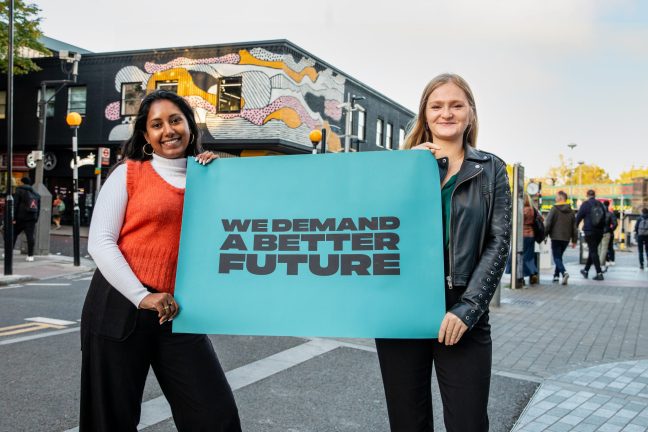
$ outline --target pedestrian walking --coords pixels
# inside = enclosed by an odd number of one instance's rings
[[[588,279],[589,270],[593,264],[597,273],[593,280],[599,281],[604,279],[599,259],[598,250],[599,245],[603,236],[607,211],[603,204],[596,199],[596,192],[591,189],[587,191],[588,199],[582,203],[576,216],[576,222],[577,226],[583,221],[583,230],[586,242],[588,246],[588,258],[584,269],[581,270],[581,274]]]
[[[490,153],[475,149],[478,127],[478,119],[473,95],[467,83],[456,74],[443,74],[433,79],[424,89],[416,121],[405,141],[405,149],[429,150],[436,157],[439,172],[441,181],[442,215],[444,240],[447,312],[440,326],[438,339],[375,339],[387,402],[391,431],[433,431],[431,384],[432,366],[435,370],[442,396],[446,430],[480,432],[489,430],[487,409],[491,372],[492,354],[488,307],[503,272],[509,249],[511,225],[511,197],[505,162]]]
[[[124,143],[122,150],[124,159],[110,175],[101,190],[90,228],[88,248],[97,266],[83,307],[81,323],[81,341],[82,353],[80,431],[105,431],[136,432],[139,421],[145,380],[151,366],[169,404],[178,431],[210,431],[239,432],[241,427],[233,395],[210,341],[206,335],[172,333],[172,321],[181,309],[173,296],[186,180],[187,156],[198,154],[197,160],[204,165],[217,157],[214,153],[202,152],[199,131],[192,109],[184,99],[172,92],[158,90],[146,96],[142,101],[136,118],[132,137]]]
[[[613,240],[613,234],[617,224],[615,215],[609,208],[610,204],[610,200],[604,200],[603,203],[606,209],[605,224],[602,239],[598,249],[599,261],[604,273],[607,272],[608,266],[607,259],[609,247]]]
[[[551,250],[555,266],[553,278],[553,282],[556,283],[560,281],[560,277],[562,277],[562,285],[567,285],[569,277],[563,262],[563,255],[571,239],[572,248],[575,248],[578,237],[575,214],[570,204],[567,203],[568,195],[562,190],[557,192],[556,197],[556,202],[550,211],[545,221],[545,229],[547,234],[551,240]]]
[[[56,194],[54,199],[52,203],[52,219],[56,230],[59,230],[61,227],[61,218],[64,211],[66,207],[64,202],[59,194]]]
[[[523,276],[526,277],[528,276],[530,285],[534,285],[539,283],[539,270],[536,262],[535,247],[536,239],[535,222],[537,217],[542,222],[544,222],[542,216],[532,203],[529,195],[525,193],[524,197],[523,218]]]
[[[24,232],[26,237],[28,249],[28,254],[25,261],[34,261],[34,256],[35,240],[34,236],[36,224],[39,216],[41,197],[32,187],[32,180],[28,177],[23,177],[21,180],[22,185],[17,187],[14,196],[14,204],[15,212],[14,225],[13,246],[14,248],[19,235]]]
[[[643,208],[640,218],[636,222],[634,231],[637,239],[638,247],[639,258],[640,268],[642,271],[644,268],[644,252],[648,260],[648,208]]]

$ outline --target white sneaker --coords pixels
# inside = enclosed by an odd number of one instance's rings
[[[34,257],[32,256],[27,256],[26,259],[27,262],[32,262],[34,261]]]
[[[610,261],[609,264],[611,266],[615,266],[615,262],[614,261]]]

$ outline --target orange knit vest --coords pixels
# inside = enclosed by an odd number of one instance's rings
[[[128,202],[118,242],[119,248],[137,277],[145,285],[159,292],[174,292],[184,197],[184,189],[176,188],[165,181],[153,168],[150,161],[127,161],[127,182]]]

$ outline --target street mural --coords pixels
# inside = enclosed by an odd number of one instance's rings
[[[123,83],[139,83],[148,92],[154,90],[159,82],[177,82],[177,93],[185,98],[195,111],[197,123],[203,124],[213,139],[282,139],[304,145],[310,145],[308,135],[311,130],[318,128],[327,128],[327,146],[333,152],[340,148],[340,137],[331,130],[329,121],[338,122],[342,117],[342,110],[338,107],[344,100],[345,78],[328,68],[317,70],[313,59],[303,57],[296,61],[292,54],[275,54],[261,47],[216,57],[196,59],[178,57],[166,63],[145,62],[143,68],[133,65],[125,66],[115,75],[115,88],[120,95]],[[223,78],[241,78],[240,110],[233,112],[218,112],[218,81]],[[122,141],[130,137],[135,116],[122,116],[121,99],[106,105],[105,115],[108,120],[118,122],[110,131],[109,141]]]

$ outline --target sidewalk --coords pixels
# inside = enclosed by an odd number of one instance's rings
[[[603,282],[581,277],[574,252],[569,252],[567,269],[571,277],[567,286],[551,283],[552,270],[543,272],[540,285],[517,290],[502,289],[501,307],[492,309],[493,339],[493,370],[539,380],[541,384],[513,428],[514,432],[563,431],[648,431],[648,271],[639,271],[636,252],[617,252],[617,266],[610,267]]]
[[[34,262],[25,262],[26,255],[21,255],[18,251],[14,251],[13,264],[13,275],[7,276],[3,274],[0,277],[0,286],[5,286],[35,280],[47,279],[80,273],[89,272],[97,268],[92,260],[83,258],[80,259],[80,266],[74,266],[72,257],[59,255],[35,256]]]

